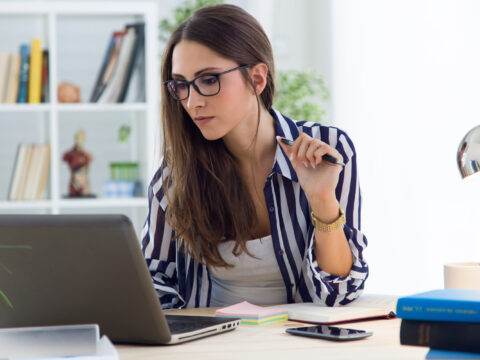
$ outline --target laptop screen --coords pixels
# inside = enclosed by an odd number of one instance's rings
[[[100,325],[101,332],[108,335],[114,342],[137,343],[167,343],[170,338],[170,333],[131,222],[127,217],[120,215],[0,215],[0,327],[15,327],[96,323]]]

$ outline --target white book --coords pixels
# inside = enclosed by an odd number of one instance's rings
[[[128,67],[129,60],[132,55],[133,47],[135,43],[136,35],[134,28],[129,28],[126,34],[123,39],[117,63],[113,74],[110,80],[101,96],[98,100],[98,103],[114,103],[118,100],[122,86]]]
[[[21,58],[20,54],[10,54],[10,64],[8,72],[8,77],[6,87],[6,91],[4,101],[6,103],[16,103],[17,101],[19,86],[20,67],[21,63]]]
[[[38,184],[40,181],[41,170],[40,166],[41,166],[42,151],[43,145],[33,145],[32,156],[26,181],[24,196],[23,200],[34,200],[37,192]]]
[[[39,178],[37,190],[35,196],[35,200],[41,200],[44,193],[46,189],[49,176],[50,168],[50,143],[48,142],[43,145],[43,149],[41,163],[40,178]]]
[[[24,159],[21,164],[19,177],[19,181],[18,188],[15,194],[15,197],[11,200],[25,200],[25,192],[29,170],[33,152],[33,146],[24,144],[25,148],[25,154]]]
[[[8,79],[8,75],[10,64],[10,54],[6,53],[0,53],[0,103],[4,103],[6,99],[7,83]]]
[[[18,147],[16,159],[15,166],[12,178],[9,196],[9,200],[17,200],[18,196],[21,179],[23,167],[26,160],[26,156],[28,148],[28,145],[24,144],[20,144]]]
[[[328,307],[324,305],[309,303],[299,303],[279,305],[277,307],[286,308],[288,312],[288,319],[293,320],[311,323],[329,324],[334,323],[365,319],[380,318],[389,318],[395,316],[397,299],[397,296],[383,295],[363,294],[356,300],[346,305],[341,305],[333,307]]]

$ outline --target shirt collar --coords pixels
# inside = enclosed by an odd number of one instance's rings
[[[277,136],[283,137],[290,140],[295,140],[299,135],[299,131],[296,122],[284,116],[278,111],[272,108],[270,112],[274,119],[275,131]],[[283,150],[277,142],[277,145],[274,164],[272,170],[272,174],[277,173],[293,181],[298,182],[297,174],[293,168],[288,157]]]

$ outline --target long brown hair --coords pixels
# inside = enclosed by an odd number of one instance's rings
[[[252,237],[252,230],[257,223],[257,216],[253,200],[239,172],[237,161],[224,144],[222,139],[211,141],[205,139],[181,104],[170,97],[165,85],[162,89],[163,167],[168,167],[168,175],[162,179],[168,204],[166,219],[187,251],[197,260],[212,266],[230,266],[223,259],[218,250],[218,245],[222,240],[236,239],[234,253],[238,255],[242,250],[248,253],[245,242]],[[220,55],[234,61],[239,65],[252,65],[263,63],[268,66],[267,84],[261,94],[257,95],[258,111],[257,132],[260,119],[260,106],[271,109],[274,93],[274,65],[271,45],[260,24],[248,13],[237,6],[222,4],[199,9],[173,32],[164,52],[162,67],[162,83],[171,79],[172,67],[172,54],[175,46],[182,40],[194,41],[206,46]],[[241,69],[242,74],[248,84],[254,88],[247,69]]]

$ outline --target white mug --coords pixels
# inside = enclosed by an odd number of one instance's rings
[[[444,265],[444,288],[461,289],[480,289],[480,262],[464,262],[462,263],[449,263]]]

